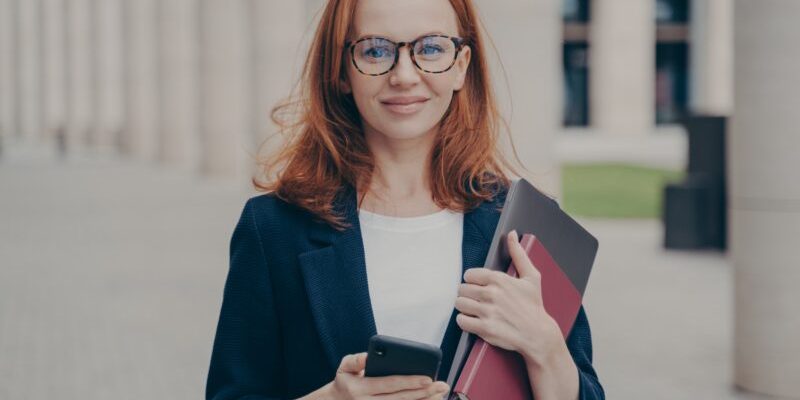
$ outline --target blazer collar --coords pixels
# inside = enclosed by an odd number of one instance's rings
[[[353,187],[348,185],[334,204],[334,208],[351,227],[341,232],[322,222],[311,222],[308,235],[313,245],[312,250],[301,253],[298,257],[311,310],[321,342],[330,364],[335,370],[345,355],[367,351],[368,340],[377,332],[369,294],[365,258],[357,207],[357,195]],[[499,216],[496,203],[505,196],[503,191],[495,200],[483,202],[480,206],[464,214],[462,249],[462,271],[483,265]],[[454,308],[441,347],[443,351],[443,360],[439,376],[446,376],[461,331],[455,322],[457,312]]]

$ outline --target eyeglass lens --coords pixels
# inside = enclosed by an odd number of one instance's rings
[[[353,52],[354,61],[359,70],[366,74],[376,75],[388,72],[394,65],[398,49],[396,44],[385,38],[367,38],[356,43]],[[414,61],[420,69],[429,72],[442,72],[451,67],[456,55],[456,46],[450,38],[438,36],[427,36],[416,41],[413,48]]]

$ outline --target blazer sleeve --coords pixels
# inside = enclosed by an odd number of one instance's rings
[[[604,390],[592,365],[592,347],[591,334],[587,316],[582,305],[572,329],[567,339],[567,346],[578,369],[579,375],[579,400],[605,400]]]
[[[214,341],[206,387],[206,400],[231,400],[236,399],[259,400],[279,400],[284,394],[282,370],[281,340],[270,275],[254,214],[252,200],[248,200],[233,233],[230,245],[230,266],[225,284],[221,309]]]

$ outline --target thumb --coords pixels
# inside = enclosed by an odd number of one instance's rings
[[[519,278],[526,279],[530,277],[538,275],[538,270],[534,267],[527,254],[521,245],[516,230],[512,230],[507,236],[507,243],[510,255],[511,255],[512,261],[517,271]]]
[[[340,363],[339,372],[343,372],[356,374],[360,372],[365,368],[367,353],[363,352],[364,353],[351,354],[344,357]]]

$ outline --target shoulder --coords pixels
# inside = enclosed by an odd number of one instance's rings
[[[249,198],[244,204],[238,224],[236,229],[251,232],[260,238],[268,238],[272,241],[288,240],[289,237],[293,237],[307,227],[311,217],[310,213],[293,204],[286,202],[273,193],[267,193]]]
[[[243,207],[240,219],[233,232],[231,245],[232,250],[237,249],[244,253],[258,250],[273,267],[291,263],[292,258],[307,247],[307,239],[309,235],[309,229],[312,218],[309,212],[283,200],[271,193],[267,193],[249,198]]]
[[[299,207],[280,198],[274,193],[266,193],[249,198],[244,206],[245,211],[252,213],[255,219],[260,223],[275,224],[287,223],[295,222],[299,219],[308,218],[308,213]]]

